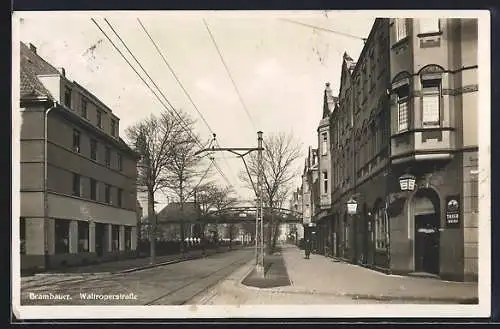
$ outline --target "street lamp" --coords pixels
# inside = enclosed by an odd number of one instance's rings
[[[412,175],[408,173],[404,173],[399,179],[400,187],[401,191],[413,191],[415,188],[415,183],[416,179],[415,176]]]
[[[355,215],[357,212],[358,203],[355,199],[351,197],[346,203],[347,209],[347,213],[350,215]]]

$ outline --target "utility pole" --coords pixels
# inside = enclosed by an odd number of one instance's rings
[[[213,146],[210,148],[200,150],[195,153],[195,155],[205,152],[227,151],[232,153],[241,158],[243,162],[253,188],[257,198],[256,225],[255,240],[256,262],[256,272],[263,276],[264,274],[264,257],[263,210],[263,200],[262,196],[263,186],[263,162],[262,151],[264,150],[263,146],[262,130],[257,133],[258,137],[258,148],[216,148]],[[255,185],[245,160],[244,157],[253,151],[258,151],[258,178],[257,185]],[[213,134],[213,139],[215,140],[217,134]],[[245,152],[243,153],[238,153],[237,151]]]
[[[258,205],[257,203],[256,230],[256,236],[259,238],[256,241],[257,256],[256,265],[256,272],[263,276],[264,276],[264,233],[263,229],[264,225],[263,220],[263,167],[262,144],[263,140],[262,135],[262,131],[258,131],[258,175],[257,192],[258,194],[257,199]]]

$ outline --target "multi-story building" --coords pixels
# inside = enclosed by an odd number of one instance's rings
[[[334,255],[352,262],[390,272],[403,274],[424,272],[446,279],[472,281],[477,280],[478,152],[477,113],[477,38],[477,19],[398,19],[377,18],[357,62],[345,53],[343,60],[338,104],[329,115],[330,129],[332,178],[331,197],[332,226],[318,225],[319,234],[325,242],[331,236]],[[401,191],[400,178],[408,174],[416,179],[416,186],[408,191]],[[351,216],[347,212],[346,202],[355,199],[358,206],[357,213]]]
[[[344,54],[339,93],[339,108],[331,115],[332,129],[332,139],[334,183],[332,193],[334,221],[332,234],[337,238],[336,255],[356,263],[385,268],[387,267],[387,219],[385,215],[386,183],[387,171],[390,164],[389,157],[389,98],[387,92],[390,80],[389,61],[389,20],[380,18],[375,20],[358,60],[355,63],[349,55]],[[358,203],[358,213],[354,216],[348,216],[346,206],[347,201],[354,197]]]
[[[21,269],[45,268],[110,259],[134,254],[136,247],[136,164],[139,156],[119,137],[119,118],[94,95],[76,82],[67,79],[64,69],[56,69],[37,54],[36,47],[20,43],[20,108],[22,120],[21,133],[21,216],[20,220],[21,258]]]
[[[390,267],[393,272],[430,272],[445,278],[461,280],[477,280],[478,266],[478,226],[478,136],[477,123],[478,59],[477,55],[478,29],[477,19],[440,19],[436,18],[414,19],[399,18],[390,20],[391,124],[391,152],[390,199],[399,199],[401,205],[392,212],[390,220]],[[397,177],[407,172],[417,177],[415,191],[405,194],[397,193]]]
[[[323,113],[317,129],[318,149],[319,201],[319,207],[315,209],[313,220],[318,228],[317,231],[317,249],[320,254],[331,254],[333,245],[331,231],[332,229],[332,216],[331,189],[332,183],[331,174],[332,170],[331,137],[330,117],[337,107],[338,98],[334,97],[330,87],[330,83],[326,83],[323,98]]]
[[[292,198],[290,202],[290,209],[299,213],[303,215],[303,205],[304,207],[303,198],[303,190],[302,192],[303,187],[299,187],[301,188],[297,188],[297,190],[292,193]],[[288,225],[292,226],[291,231],[294,235],[296,242],[300,241],[299,240],[304,238],[304,234],[303,221],[302,223],[296,224],[290,224]]]
[[[304,239],[308,239],[312,237],[311,235],[312,231],[311,228],[317,224],[312,221],[317,209],[319,209],[319,188],[318,165],[318,149],[309,147],[302,176],[302,209],[303,217]]]

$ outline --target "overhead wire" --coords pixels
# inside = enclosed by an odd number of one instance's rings
[[[142,81],[158,100],[163,107],[170,113],[172,114],[172,112],[176,113],[177,115],[184,124],[182,126],[191,137],[201,146],[203,146],[199,141],[199,139],[195,136],[193,136],[193,133],[175,110],[175,109],[168,100],[155,83],[147,73],[141,65],[140,65],[143,70],[163,97],[172,108],[170,109],[161,99],[158,95],[149,84],[142,76],[137,70],[130,62],[129,60],[112,40],[109,36],[102,28],[93,17],[91,20],[98,28],[108,40],[114,48],[121,56],[137,75]],[[137,59],[133,56],[137,62]]]
[[[183,91],[205,124],[210,132],[215,136],[214,132],[194,101],[178,77],[173,68],[168,61],[166,57],[152,36],[139,18],[136,19],[149,39],[153,45],[163,61],[168,68],[171,73],[174,77],[176,81]],[[229,171],[233,174],[227,161],[223,153],[223,158]],[[216,141],[219,148],[220,146],[217,140]]]
[[[94,23],[110,42],[113,46],[127,63],[134,71],[145,84],[148,88],[156,97],[165,109],[171,114],[175,113],[180,121],[184,124],[181,125],[196,143],[203,149],[204,147],[201,143],[198,137],[192,131],[174,107],[149,74],[121,37],[119,34],[109,21],[105,17],[105,21],[124,46],[135,61],[143,71],[161,95],[166,101],[170,105],[171,109],[168,108],[165,104],[141,75],[130,62],[122,52],[111,39],[107,34],[95,20],[96,19],[90,18]],[[211,162],[214,162],[213,158]],[[205,177],[206,175],[202,176]]]
[[[219,55],[221,61],[228,75],[237,94],[240,102],[242,105],[249,119],[255,130],[257,130],[257,128],[249,111],[246,105],[234,79],[224,58],[215,38],[206,20],[204,18],[203,21],[206,28],[211,40]],[[263,145],[267,148],[268,148],[266,143],[264,139],[263,141]],[[263,164],[260,165],[263,166]]]

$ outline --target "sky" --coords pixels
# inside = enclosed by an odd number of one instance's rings
[[[342,56],[345,50],[355,61],[364,46],[361,38],[367,37],[375,18],[367,12],[308,11],[254,12],[207,12],[104,13],[24,12],[19,15],[19,36],[22,42],[35,44],[39,55],[56,67],[64,67],[68,78],[76,81],[94,94],[120,118],[120,135],[125,138],[125,128],[152,114],[158,114],[165,109],[93,22],[92,17],[126,55],[126,50],[103,19],[109,21],[174,107],[187,112],[196,120],[196,131],[204,141],[209,140],[214,132],[221,147],[256,147],[258,129],[265,135],[282,132],[292,133],[301,144],[304,158],[309,145],[317,146],[316,128],[321,118],[325,83],[330,82],[335,95],[338,91]],[[238,178],[238,173],[244,169],[242,161],[229,153],[216,153],[216,162],[242,199],[253,199],[253,193]],[[150,34],[209,126],[207,126],[180,86],[140,25],[138,17]],[[246,106],[247,113],[235,89],[205,25],[205,20]],[[212,178],[222,185],[227,185],[226,180],[215,170]],[[164,194],[159,194],[157,208],[161,209],[168,202]],[[289,20],[339,32],[334,33],[290,22]],[[302,168],[304,161],[302,157],[295,166]],[[300,174],[296,181],[297,188],[300,183]],[[131,62],[139,69],[132,58],[128,56]]]

